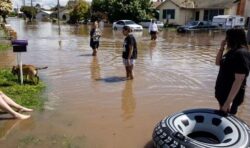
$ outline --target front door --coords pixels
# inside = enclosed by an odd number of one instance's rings
[[[196,11],[195,14],[195,21],[199,21],[200,12],[198,11]]]

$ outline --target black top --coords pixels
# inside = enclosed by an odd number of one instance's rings
[[[129,46],[133,45],[132,46],[133,48],[133,52],[131,56],[131,59],[137,59],[137,44],[135,39],[133,35],[131,34],[129,34],[124,40],[123,49],[122,58],[127,59],[128,59],[129,53]]]
[[[92,30],[91,28],[90,35],[91,39],[90,42],[94,42],[92,41],[97,42],[98,42],[100,38],[101,33],[100,30],[101,29],[97,29],[93,28]]]
[[[220,62],[220,67],[216,82],[215,90],[215,94],[216,98],[222,98],[224,99],[228,97],[230,91],[232,86],[235,79],[235,75],[236,73],[241,74],[245,74],[246,76],[244,80],[238,93],[242,91],[244,92],[245,91],[246,81],[248,74],[249,74],[250,58],[249,52],[244,48],[240,48],[242,49],[235,50],[231,50],[226,53],[222,58]]]

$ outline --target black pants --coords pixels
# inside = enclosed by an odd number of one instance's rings
[[[238,93],[234,99],[232,103],[231,109],[230,109],[229,113],[232,114],[236,114],[238,110],[238,107],[243,103],[245,94],[245,90],[241,89],[240,89]],[[221,107],[222,106],[223,106],[227,98],[228,97],[216,97]]]

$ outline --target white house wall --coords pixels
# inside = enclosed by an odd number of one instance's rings
[[[236,15],[237,13],[237,5],[232,6],[231,8],[225,9],[224,10],[224,14],[227,15]]]
[[[180,14],[178,16],[178,23],[179,25],[183,25],[190,21],[195,19],[194,16],[193,11],[189,9],[180,9]]]
[[[163,19],[163,10],[166,9],[175,9],[175,19],[169,19],[169,23],[178,24],[179,24],[179,16],[181,16],[180,12],[180,8],[174,4],[170,1],[169,1],[165,3],[160,7],[160,21],[166,22],[166,19]]]

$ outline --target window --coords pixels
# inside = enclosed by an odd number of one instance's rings
[[[204,10],[204,15],[203,20],[206,21],[212,21],[213,17],[219,15],[224,15],[224,9],[212,9],[208,10]]]
[[[175,19],[175,9],[164,9],[163,12],[163,19]]]

